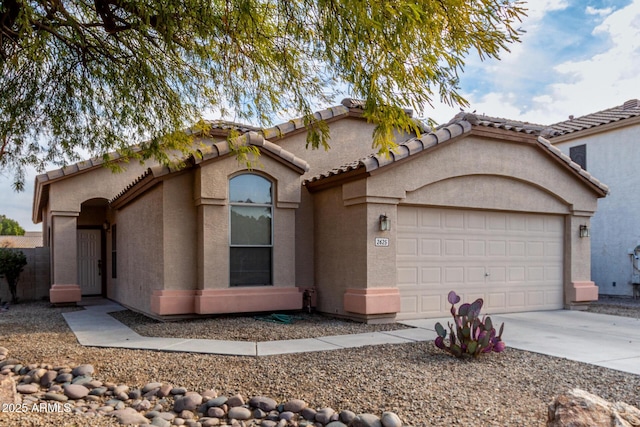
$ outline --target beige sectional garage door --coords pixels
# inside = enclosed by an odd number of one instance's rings
[[[486,211],[407,207],[399,206],[398,211],[397,234],[397,279],[401,297],[401,310],[398,319],[406,319],[448,316],[450,306],[446,300],[447,293],[454,289],[466,302],[482,297],[486,302],[482,313],[497,313],[557,309],[563,306],[562,280],[563,272],[563,216]]]

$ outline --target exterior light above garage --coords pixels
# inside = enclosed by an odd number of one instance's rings
[[[580,225],[579,230],[579,234],[581,238],[591,237],[590,236],[590,231],[588,226],[586,225]]]
[[[386,214],[382,214],[379,218],[379,227],[380,231],[390,231],[391,229],[391,222],[387,215]]]

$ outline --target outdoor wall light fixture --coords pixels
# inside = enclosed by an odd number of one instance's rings
[[[579,230],[579,236],[582,238],[590,237],[590,231],[588,226],[586,225],[580,225]]]
[[[110,225],[111,225],[109,221],[107,220],[106,219],[102,225],[103,230],[105,231],[109,231],[110,229]]]
[[[379,227],[380,231],[390,231],[391,227],[391,222],[387,215],[386,214],[382,214],[379,218]]]

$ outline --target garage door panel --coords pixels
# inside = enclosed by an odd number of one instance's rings
[[[509,251],[508,251],[507,255],[511,257],[524,256],[526,255],[526,242],[522,241],[509,241],[508,244]]]
[[[506,281],[506,271],[507,271],[506,267],[488,267],[487,271],[489,275],[485,278],[489,282],[495,282],[502,283]]]
[[[412,255],[417,256],[418,252],[417,253],[418,241],[414,238],[398,238],[396,242],[397,251],[398,255],[403,256]]]
[[[484,283],[485,279],[485,268],[482,266],[478,266],[474,267],[467,267],[467,282],[474,283]]]
[[[449,229],[464,229],[464,214],[460,212],[454,211],[450,211],[448,212],[444,212],[445,226]]]
[[[444,254],[447,256],[464,256],[464,240],[460,239],[448,239],[444,241],[444,247],[445,249]]]
[[[450,285],[456,283],[460,283],[464,281],[464,267],[448,267],[444,269],[444,282]]]
[[[405,284],[412,285],[418,283],[418,267],[404,267],[402,268],[398,268],[397,273],[397,279],[399,287]]]
[[[428,284],[434,284],[441,283],[442,279],[441,268],[437,267],[427,267],[421,269],[422,278],[421,283]]]
[[[396,261],[398,269],[398,283],[402,301],[402,311],[397,318],[441,317],[449,315],[449,305],[445,298],[450,290],[455,290],[466,303],[480,297],[485,300],[485,313],[497,313],[562,308],[563,248],[563,218],[559,216],[531,214],[410,207],[401,206],[398,210],[398,222],[397,237],[399,250]]]
[[[488,296],[485,309],[491,310],[492,309],[502,309],[506,308],[506,302],[507,296],[505,292],[489,292]]]
[[[425,256],[429,256],[431,255],[436,256],[440,256],[442,253],[441,244],[441,240],[437,239],[421,239],[421,255]]]

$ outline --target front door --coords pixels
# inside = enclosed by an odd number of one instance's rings
[[[78,229],[77,234],[78,262],[78,280],[83,295],[100,295],[102,291],[101,269],[102,265],[101,254],[101,230],[93,229]]]

